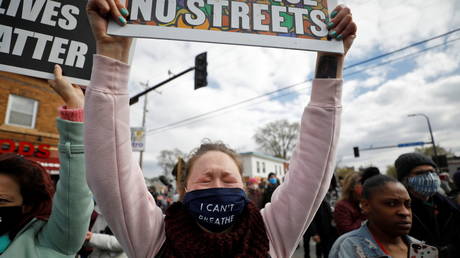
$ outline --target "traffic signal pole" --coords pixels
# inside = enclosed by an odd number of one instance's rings
[[[195,90],[199,88],[207,86],[207,52],[205,52],[200,54],[195,57],[195,66],[187,69],[178,74],[173,76],[168,79],[157,84],[141,92],[130,98],[129,105],[132,105],[138,102],[140,97],[146,94],[151,91],[156,89],[165,84],[191,71],[195,70]]]
[[[151,87],[141,92],[130,98],[129,104],[132,105],[138,102],[139,98],[140,97],[146,94],[151,91],[156,89],[165,84],[187,73],[194,70],[195,68],[196,67],[191,67],[174,76]]]
[[[425,144],[430,144],[430,142],[411,142],[409,143],[403,143],[395,145],[382,146],[365,148],[361,148],[357,147],[358,146],[353,147],[354,155],[355,158],[358,158],[360,155],[360,151],[364,151],[381,149],[394,148],[408,147],[415,146],[422,146]]]

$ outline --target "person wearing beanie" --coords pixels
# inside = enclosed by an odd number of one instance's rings
[[[440,256],[448,258],[460,257],[460,207],[445,196],[439,193],[440,181],[437,171],[437,167],[431,158],[419,153],[406,153],[399,156],[395,162],[395,166],[398,180],[406,186],[412,200],[412,206],[413,222],[410,235],[438,248]]]

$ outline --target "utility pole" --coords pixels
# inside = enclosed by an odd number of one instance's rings
[[[144,133],[145,133],[145,129],[146,113],[148,112],[147,107],[148,97],[147,99],[147,94],[145,94],[144,101],[143,113],[142,124],[142,128],[144,129]],[[143,166],[143,156],[144,150],[140,151],[139,162],[140,167],[142,170]],[[144,85],[145,89],[147,89],[149,84],[149,81],[147,81]],[[145,145],[144,143],[144,147],[145,149]]]

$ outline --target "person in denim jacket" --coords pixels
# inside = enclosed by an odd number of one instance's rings
[[[329,255],[330,258],[343,257],[410,257],[420,257],[421,252],[427,257],[437,257],[437,252],[436,248],[426,245],[420,241],[408,236],[412,223],[411,199],[405,187],[395,179],[384,175],[379,175],[371,178],[366,181],[363,187],[363,198],[361,202],[361,206],[368,219],[368,221],[358,229],[342,235],[334,244]]]

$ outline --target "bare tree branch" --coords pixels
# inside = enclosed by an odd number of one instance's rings
[[[299,131],[299,123],[290,123],[286,120],[276,120],[278,121],[271,122],[262,127],[258,129],[253,137],[256,142],[261,150],[276,157],[287,159],[289,158],[291,154],[294,147],[295,141],[297,139]]]
[[[185,153],[180,150],[176,148],[172,150],[162,150],[158,156],[157,155],[157,159],[158,165],[162,168],[163,172],[163,175],[169,177],[179,157],[184,157]]]

